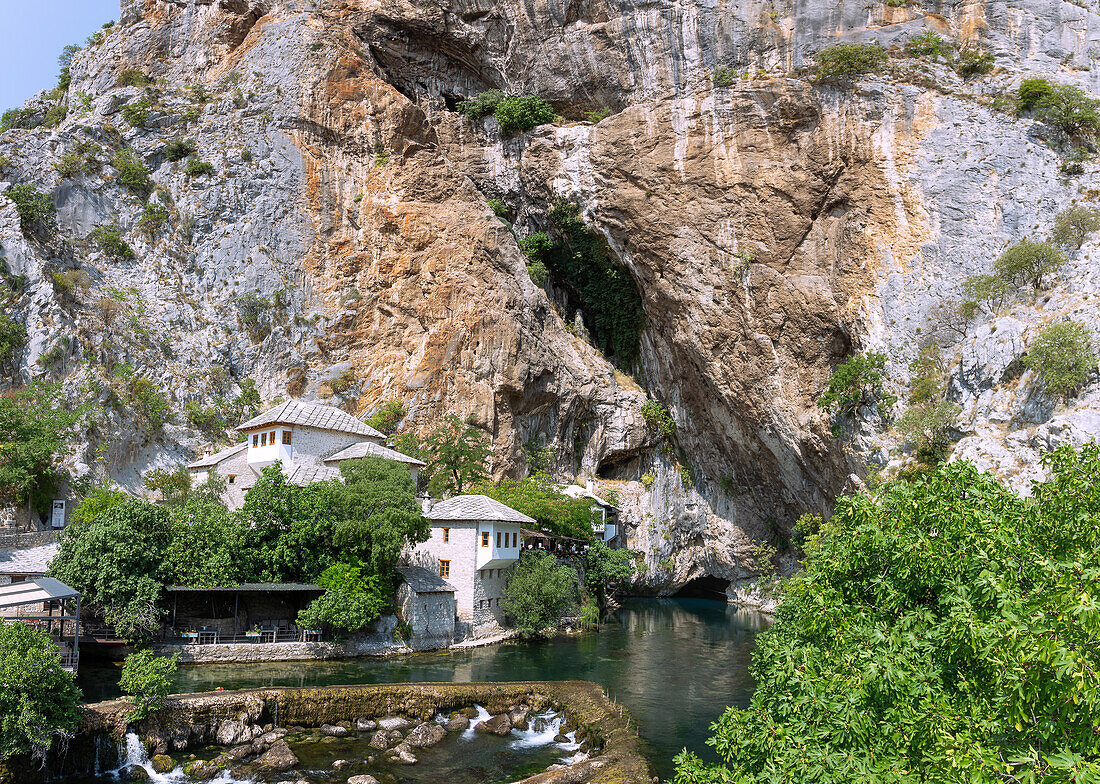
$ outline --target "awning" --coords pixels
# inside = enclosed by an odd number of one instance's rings
[[[182,586],[168,586],[165,590],[169,593],[279,593],[306,592],[323,593],[326,589],[315,584],[295,583],[249,583],[237,585],[205,588]]]
[[[78,598],[81,593],[53,578],[43,577],[30,581],[0,586],[0,608],[71,598]]]

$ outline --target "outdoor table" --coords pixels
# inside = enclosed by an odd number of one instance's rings
[[[187,631],[180,634],[185,643],[193,643],[198,641],[199,637],[199,633],[195,631]]]
[[[318,630],[305,630],[303,631],[305,641],[311,641],[309,640],[319,641],[322,635],[322,631]]]
[[[245,637],[254,642],[262,642],[262,638],[263,632],[259,630],[249,630],[244,633]]]
[[[212,627],[201,627],[199,630],[199,638],[198,642],[201,644],[216,644],[218,641],[218,633],[216,628]]]

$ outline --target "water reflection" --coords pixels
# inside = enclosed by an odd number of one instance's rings
[[[635,716],[661,778],[671,775],[671,757],[685,747],[712,759],[705,742],[709,726],[728,705],[746,706],[753,686],[747,670],[756,635],[769,625],[766,615],[698,598],[696,599],[632,600],[597,634],[562,638],[551,644],[522,643],[383,659],[198,666],[180,668],[174,683],[177,691],[207,691],[219,686],[227,689],[266,686],[307,686],[357,683],[552,680],[582,679],[599,682]],[[89,701],[117,696],[118,667],[82,665],[80,682]]]

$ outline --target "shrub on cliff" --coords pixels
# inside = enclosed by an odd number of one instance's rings
[[[1068,135],[1093,138],[1100,134],[1100,101],[1093,97],[1083,89],[1074,85],[1060,85],[1055,87],[1038,101],[1037,115],[1045,122],[1058,128]]]
[[[556,114],[552,106],[541,98],[533,96],[507,96],[496,105],[493,114],[500,126],[502,133],[506,135],[531,129],[542,124],[553,122],[556,118]]]
[[[1086,325],[1073,321],[1067,321],[1049,325],[1044,328],[1032,344],[1024,358],[1024,365],[1039,374],[1045,390],[1057,396],[1069,397],[1084,384],[1090,371],[1097,366],[1097,358],[1092,346],[1092,337]]]
[[[907,481],[895,481],[878,492],[839,499],[833,517],[805,544],[804,570],[786,583],[775,625],[758,637],[752,668],[757,687],[747,708],[730,708],[713,726],[709,742],[721,761],[713,765],[686,751],[677,756],[676,784],[792,782],[898,784],[905,782],[1085,782],[1100,776],[1100,677],[1100,524],[1100,448],[1092,443],[1077,453],[1065,446],[1043,458],[1050,477],[1025,500],[967,462],[952,462]]]
[[[887,51],[877,44],[861,44],[839,44],[820,50],[815,56],[817,75],[820,79],[837,78],[846,78],[881,72],[889,61]]]
[[[0,312],[0,366],[6,365],[25,344],[27,339],[27,333],[23,324],[11,318],[8,314]]]
[[[479,119],[493,113],[497,106],[505,97],[502,91],[494,89],[481,92],[477,96],[461,101],[457,106],[457,111],[470,119]]]
[[[1054,85],[1045,78],[1037,77],[1023,80],[1017,92],[1018,101],[1017,107],[1022,112],[1035,110],[1053,91]]]
[[[98,226],[88,234],[88,240],[103,253],[117,260],[129,260],[134,258],[134,252],[123,238],[123,233],[117,224]]]
[[[135,194],[143,196],[150,190],[151,184],[149,173],[142,161],[132,149],[126,148],[116,152],[111,161],[113,167],[117,170],[119,181],[122,185]]]
[[[164,149],[166,159],[171,162],[176,162],[184,159],[195,153],[197,150],[195,143],[188,139],[178,138],[172,140],[167,143]]]
[[[20,226],[24,234],[33,233],[45,234],[53,230],[56,210],[52,201],[49,196],[36,190],[33,186],[26,184],[16,184],[9,187],[4,194],[15,204],[20,220]]]
[[[178,668],[180,654],[176,653],[169,657],[157,657],[149,648],[129,654],[125,659],[121,671],[119,683],[120,690],[136,704],[136,708],[128,715],[128,721],[138,721],[161,709],[171,687],[171,678]]]
[[[15,755],[28,754],[44,762],[45,756],[55,741],[64,742],[73,736],[82,715],[80,690],[75,684],[75,675],[62,669],[57,646],[47,631],[34,629],[18,621],[6,622],[0,620],[0,705],[0,760],[5,760]]]
[[[827,389],[817,400],[818,406],[824,409],[837,409],[841,415],[849,415],[855,412],[860,405],[877,399],[880,409],[888,410],[897,399],[885,392],[883,385],[883,372],[886,360],[886,355],[877,351],[853,356],[838,365],[832,372]]]
[[[1059,213],[1056,217],[1052,234],[1052,241],[1066,250],[1078,250],[1090,234],[1100,229],[1100,210],[1082,205],[1074,205]]]
[[[1049,277],[1068,261],[1063,252],[1049,242],[1035,242],[1026,238],[1007,248],[994,263],[994,272],[1007,283],[1018,285],[1031,285],[1035,291],[1041,290]]]

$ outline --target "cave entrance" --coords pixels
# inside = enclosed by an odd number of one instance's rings
[[[673,594],[673,598],[694,598],[715,599],[725,601],[727,597],[726,590],[730,584],[729,580],[707,575],[703,575],[691,580]]]

